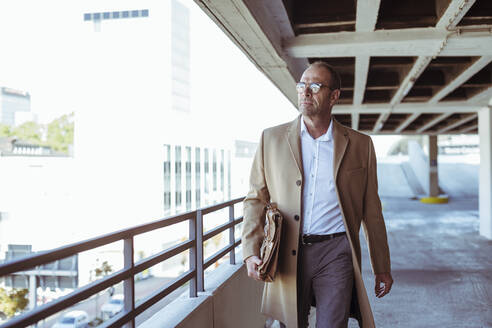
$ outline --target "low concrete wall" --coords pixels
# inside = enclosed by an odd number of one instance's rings
[[[261,299],[263,284],[248,278],[245,266],[241,264],[233,265],[223,264],[205,277],[205,292],[199,293],[198,298],[188,298],[189,292],[186,292],[139,326],[143,328],[169,328],[173,327],[186,328],[202,327],[207,328],[228,328],[233,327],[241,328],[264,327],[266,319],[260,312]]]

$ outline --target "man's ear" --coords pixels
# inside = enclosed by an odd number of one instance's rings
[[[341,91],[339,90],[341,89],[337,89],[333,91],[330,96],[331,99],[330,100],[332,103],[332,105],[339,99]]]

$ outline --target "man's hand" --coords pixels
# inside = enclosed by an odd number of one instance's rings
[[[246,263],[248,274],[248,276],[258,281],[262,281],[259,276],[259,274],[257,270],[257,267],[262,263],[261,259],[257,256],[252,255],[254,256],[251,256],[246,259]]]
[[[375,291],[376,297],[380,298],[384,296],[390,292],[393,283],[393,279],[392,278],[391,273],[380,273],[375,275]],[[381,287],[381,283],[383,284]]]

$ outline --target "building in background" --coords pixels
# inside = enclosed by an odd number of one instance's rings
[[[10,126],[14,126],[24,122],[25,118],[24,119],[25,113],[31,112],[31,98],[29,93],[24,91],[14,89],[6,87],[2,87],[0,90],[0,123],[5,124]],[[16,120],[16,113],[19,116]],[[28,120],[32,119],[30,116]]]

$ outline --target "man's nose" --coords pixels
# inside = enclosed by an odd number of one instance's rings
[[[312,95],[311,89],[310,89],[307,85],[304,89],[303,93],[301,93],[305,96],[303,97],[311,97]]]

